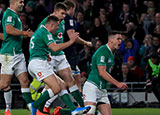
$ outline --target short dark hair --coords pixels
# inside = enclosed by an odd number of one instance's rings
[[[76,6],[76,5],[73,1],[69,0],[65,0],[64,3],[67,7],[67,11],[68,10],[71,8],[77,7]]]
[[[111,35],[122,34],[122,31],[118,31],[114,30],[108,33],[109,37]]]
[[[55,4],[54,9],[55,10],[57,10],[62,9],[66,11],[67,9],[67,7],[63,2],[59,2]]]
[[[119,31],[115,31],[117,30],[113,31],[112,31],[108,33],[108,40],[111,38],[115,38],[113,37],[117,34],[121,34],[123,32]]]
[[[46,23],[51,22],[49,21],[57,22],[60,20],[55,16],[51,15],[49,16],[48,17]]]

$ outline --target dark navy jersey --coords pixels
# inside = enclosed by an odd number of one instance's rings
[[[75,29],[75,23],[73,17],[68,15],[67,13],[66,16],[64,20],[65,20],[65,29],[66,31],[71,29]]]
[[[72,45],[65,49],[64,50],[66,57],[69,63],[70,64],[72,69],[76,68],[75,67],[78,63],[78,57],[76,49],[76,44],[75,43],[73,44]],[[73,29],[76,31],[75,28],[76,30],[75,26],[75,22],[72,16],[69,16],[67,13],[66,16],[64,20],[65,20],[65,29],[64,38],[64,42],[69,41],[69,38],[67,32],[68,30]]]

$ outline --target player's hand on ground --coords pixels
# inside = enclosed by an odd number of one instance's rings
[[[125,89],[128,87],[126,83],[119,83],[118,82],[117,87],[124,90]]]

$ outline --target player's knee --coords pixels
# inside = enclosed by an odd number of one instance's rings
[[[6,92],[10,91],[11,89],[11,87],[9,86],[5,87],[7,88],[3,88],[3,91]]]
[[[23,79],[21,83],[21,86],[24,87],[29,87],[29,82],[30,82],[28,78],[24,79]]]
[[[11,82],[8,81],[4,81],[6,82],[0,82],[0,89],[4,89],[9,87],[9,83]]]
[[[60,85],[61,90],[63,90],[67,89],[67,85],[63,80],[62,82],[61,80]]]
[[[69,77],[65,80],[65,82],[68,87],[70,87],[76,84],[75,80],[73,79],[75,78]]]
[[[91,109],[86,113],[89,114],[94,115],[96,110],[96,106],[94,105],[86,105],[91,107]]]
[[[61,90],[61,88],[59,87],[53,87],[55,88],[51,88],[51,89],[54,94],[58,94]]]

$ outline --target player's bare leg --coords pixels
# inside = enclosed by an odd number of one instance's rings
[[[110,104],[99,104],[101,105],[97,105],[99,106],[97,107],[101,114],[104,115],[112,115],[111,107]]]
[[[1,74],[0,85],[0,90],[7,88],[9,86],[12,79],[12,75],[5,74]]]
[[[74,84],[75,86],[75,82],[72,76],[72,72],[70,68],[65,68],[65,69],[58,71],[58,75],[64,80],[66,84],[69,88],[73,86]]]

